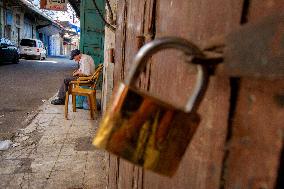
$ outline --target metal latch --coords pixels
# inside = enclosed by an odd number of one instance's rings
[[[216,68],[216,64],[222,63],[224,68],[223,72],[229,76],[236,77],[256,77],[267,78],[284,77],[284,12],[278,12],[270,15],[255,23],[249,23],[232,32],[227,37],[219,36],[209,40],[203,49],[205,57],[195,57],[193,60],[194,63],[201,64]]]

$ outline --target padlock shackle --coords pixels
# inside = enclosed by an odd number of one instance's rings
[[[131,66],[130,71],[126,78],[124,82],[127,85],[134,85],[135,81],[139,75],[140,72],[145,68],[147,61],[151,56],[160,51],[166,49],[177,49],[183,51],[186,55],[190,55],[196,57],[204,57],[202,51],[194,44],[182,38],[174,37],[165,37],[163,38],[159,38],[152,41],[148,43],[141,47],[134,58],[133,64]],[[206,67],[202,65],[196,65],[198,73],[197,74],[197,78],[194,90],[190,98],[185,107],[185,111],[188,112],[196,111],[202,99],[207,88],[207,85],[209,78]]]

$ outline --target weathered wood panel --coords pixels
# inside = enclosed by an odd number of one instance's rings
[[[133,58],[139,49],[138,46],[138,38],[136,37],[143,35],[144,23],[145,5],[145,1],[137,0],[127,0],[127,7],[126,30],[125,53],[124,74],[125,76],[128,72],[133,60]],[[119,181],[119,186],[121,189],[128,188],[137,188],[142,185],[142,181],[141,177],[142,171],[138,168],[132,164],[123,160],[120,160]]]
[[[226,128],[225,126],[229,104],[229,95],[228,80],[223,78],[214,78],[212,82],[216,84],[210,85],[206,98],[202,103],[200,111],[204,119],[202,121],[200,127],[194,137],[191,145],[189,146],[185,155],[176,174],[173,178],[162,177],[156,174],[146,171],[144,178],[144,184],[145,188],[161,188],[165,189],[182,188],[198,189],[219,188],[219,182],[221,173],[222,161],[224,146],[223,146],[225,139],[224,133],[226,133]],[[204,115],[216,118],[214,119],[210,119],[204,118]],[[218,82],[218,85],[215,83]]]
[[[179,36],[187,39],[193,42],[199,46],[204,43],[210,38],[214,36],[224,35],[239,26],[243,1],[243,0],[232,1],[212,0],[171,1],[157,1],[156,22],[156,33],[155,37],[170,36]],[[157,57],[153,66],[150,86],[150,90],[164,99],[180,106],[183,106],[187,100],[194,78],[194,69],[183,62],[183,56],[179,53],[172,53],[171,50],[162,52]],[[190,77],[187,75],[189,74],[193,75]]]
[[[141,36],[143,33],[144,12],[144,1],[134,0],[128,0],[127,3],[127,13],[128,11],[126,22],[126,34],[125,53],[125,57],[124,74],[125,76],[128,72],[131,64],[132,64],[133,58],[137,52],[138,51],[137,46],[137,36]]]
[[[127,9],[127,0],[120,0],[117,5],[117,19],[116,23],[117,27],[116,31],[115,54],[115,58],[114,77],[114,85],[115,87],[119,84],[118,83],[124,79],[124,74],[125,54],[125,49],[126,33],[126,29]],[[115,88],[114,91],[115,93]]]
[[[140,43],[137,47],[141,46],[150,41],[155,37],[155,22],[156,16],[155,18],[156,8],[156,0],[144,0],[145,4],[143,8],[144,8],[144,17],[143,28],[143,32]],[[151,77],[150,78],[151,72],[151,65],[152,59],[150,59],[145,69],[141,74],[139,83],[139,87],[144,90],[149,90],[149,85]]]
[[[221,76],[215,76],[211,79],[209,88],[199,110],[202,117],[202,122],[191,144],[188,149],[177,173],[172,179],[166,178],[134,166],[122,160],[118,160],[114,157],[110,158],[109,188],[165,188],[189,188],[193,189],[224,188],[233,189],[242,188],[273,188],[276,180],[283,139],[279,133],[283,132],[283,104],[284,88],[283,81],[258,81],[251,79],[241,79],[239,88],[231,85],[231,90],[229,79]],[[120,0],[118,4],[118,14],[116,38],[116,60],[114,77],[116,86],[119,80],[123,79],[129,68],[133,57],[137,51],[139,46],[137,36],[144,36],[146,42],[158,37],[167,36],[181,36],[199,45],[204,44],[210,37],[226,34],[245,22],[250,22],[258,19],[276,9],[283,9],[284,4],[283,0],[268,0],[261,2],[254,0],[236,0],[232,1],[214,0],[194,0],[186,1],[178,0],[174,1],[164,0]],[[179,106],[184,106],[194,81],[195,69],[182,62],[183,56],[180,52],[170,50],[156,54],[152,59],[140,79],[139,86],[154,95]],[[223,163],[225,147],[228,153]],[[231,105],[231,113],[236,112],[229,117],[229,109]],[[237,100],[236,108],[234,112],[235,100]],[[232,126],[229,120],[234,118]],[[238,95],[238,99],[230,98]],[[228,133],[229,140],[225,141]]]
[[[118,174],[119,168],[119,158],[116,157],[116,156],[109,154],[108,161],[107,169],[108,177],[108,188],[113,189],[118,189],[119,177],[119,172]]]
[[[203,119],[192,142],[188,149],[177,173],[172,179],[164,178],[146,171],[145,177],[145,188],[188,188],[197,189],[219,188],[222,169],[222,164],[224,149],[224,145],[227,133],[227,127],[229,107],[230,86],[228,78],[216,77],[211,77],[210,86],[205,98],[201,105],[199,113]],[[190,40],[199,45],[203,44],[209,38],[227,33],[239,26],[239,22],[242,8],[242,1],[223,1],[217,0],[203,1],[157,1],[156,24],[156,37],[167,36],[179,36]],[[168,51],[156,55],[151,66],[151,76],[150,91],[162,98],[180,106],[184,105],[187,99],[194,81],[195,72],[193,67],[189,67],[182,59],[182,55],[173,51]]]
[[[244,78],[240,80],[238,99],[236,110],[232,127],[232,136],[229,145],[229,155],[226,164],[227,164],[225,177],[225,188],[232,189],[258,189],[260,188],[271,189],[275,187],[280,163],[281,151],[283,149],[284,109],[283,103],[284,91],[284,84],[283,79],[275,80],[259,80],[251,78]],[[284,0],[269,0],[260,2],[256,0],[251,0],[247,9],[247,13],[245,21],[249,23],[260,20],[265,16],[277,10],[283,10]]]
[[[115,80],[123,79],[128,72],[129,68],[132,63],[133,58],[139,49],[142,44],[140,44],[139,37],[144,35],[144,26],[146,21],[148,25],[148,23],[145,14],[147,13],[146,8],[148,11],[149,3],[150,1],[129,0],[121,2],[118,8],[118,12],[120,13],[118,21],[118,25],[120,24],[122,27],[116,32],[123,32],[117,35],[116,44],[117,42],[116,54],[118,59],[119,59],[116,63],[116,68],[115,77],[120,78]],[[118,188],[142,188],[142,178],[143,170],[123,160],[120,160],[119,163]],[[151,18],[148,14],[147,17]],[[116,86],[118,83],[116,81]]]
[[[116,29],[115,50],[115,59],[114,74],[113,79],[114,77],[114,88],[113,93],[115,93],[117,87],[120,81],[124,80],[124,73],[125,55],[125,51],[126,29],[127,8],[127,4],[126,0],[120,0],[117,4],[117,15],[116,25],[117,25]],[[118,157],[111,155],[109,156],[108,175],[108,188],[113,189],[118,189],[119,187],[119,170],[120,162]]]
[[[229,156],[226,169],[227,174],[225,178],[226,183],[224,188],[233,189],[257,189],[261,188],[270,189],[274,188],[275,181],[276,181],[283,139],[282,135],[284,127],[284,120],[283,122],[284,112],[283,100],[284,92],[284,84],[283,80],[267,81],[263,80],[243,79],[240,84],[239,97],[233,126],[232,137],[229,147]]]

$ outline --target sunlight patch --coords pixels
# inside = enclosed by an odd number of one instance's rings
[[[43,62],[54,63],[58,63],[58,61],[51,61],[47,60],[43,60],[41,61],[37,61],[39,62]]]

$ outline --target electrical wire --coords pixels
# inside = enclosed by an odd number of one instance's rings
[[[99,9],[97,5],[96,0],[93,0],[93,2],[97,11],[101,18],[104,22],[108,28],[115,32],[116,28],[106,21],[103,15]]]

